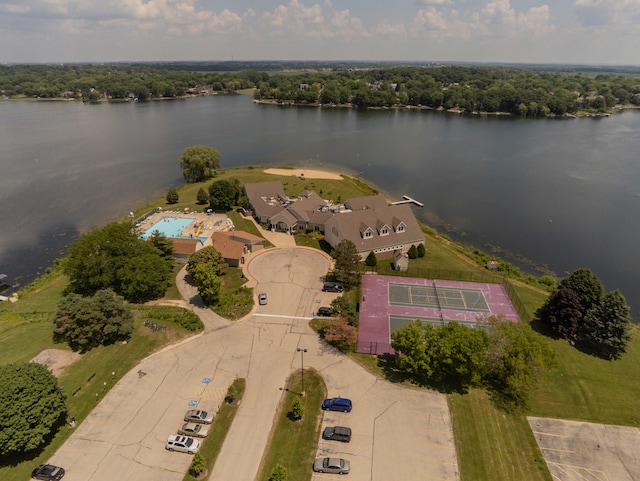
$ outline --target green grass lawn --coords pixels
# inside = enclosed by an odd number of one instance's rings
[[[537,392],[533,400],[531,414],[535,416],[580,420],[592,422],[640,427],[640,330],[635,326],[632,331],[632,339],[628,351],[619,360],[609,361],[590,356],[569,345],[567,341],[559,340],[553,341],[559,363],[559,367],[550,371],[542,378]]]
[[[302,390],[301,370],[294,373],[288,381],[287,386],[288,390],[283,392],[283,396],[272,432],[269,445],[262,461],[260,473],[256,479],[260,481],[267,481],[276,464],[281,464],[288,470],[288,480],[301,481],[311,479],[313,463],[320,434],[322,416],[321,405],[326,396],[327,390],[321,376],[313,370],[305,370],[304,375],[305,396],[301,398],[299,394]],[[297,396],[303,401],[304,413],[302,420],[296,421],[291,420],[288,415],[291,410],[292,403]]]
[[[507,414],[495,408],[489,400],[485,390],[472,390],[465,395],[454,394],[448,396],[453,421],[454,435],[461,477],[463,481],[500,480],[552,481],[551,476],[526,419],[523,414]]]

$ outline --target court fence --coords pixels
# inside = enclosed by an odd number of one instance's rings
[[[489,283],[502,284],[519,316],[523,322],[531,322],[532,318],[528,310],[522,301],[510,279],[506,276],[500,275],[490,271],[472,272],[466,271],[456,271],[450,270],[409,267],[406,271],[396,271],[388,264],[373,266],[367,266],[366,271],[367,272],[383,275],[423,278],[433,279],[450,280],[469,282]]]

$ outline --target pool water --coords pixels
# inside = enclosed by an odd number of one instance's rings
[[[185,229],[194,223],[195,218],[169,217],[164,217],[157,222],[143,233],[141,237],[146,240],[151,236],[153,232],[157,231],[169,238],[190,238],[189,234],[185,236],[181,234]],[[195,235],[195,228],[193,232]]]

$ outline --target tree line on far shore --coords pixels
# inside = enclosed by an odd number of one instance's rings
[[[469,112],[501,112],[527,117],[561,116],[580,112],[604,113],[618,106],[640,106],[640,77],[615,72],[594,74],[483,66],[417,66],[351,69],[346,67],[323,70],[305,70],[282,73],[251,70],[231,72],[210,72],[142,65],[36,65],[0,66],[0,94],[12,98],[72,98],[92,101],[101,100],[172,98],[215,93],[232,93],[242,89],[254,89],[255,100],[286,104],[315,105],[341,105],[384,108],[413,106]]]

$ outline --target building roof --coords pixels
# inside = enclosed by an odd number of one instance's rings
[[[170,238],[173,244],[174,250],[174,254],[183,255],[188,255],[193,254],[197,250],[197,246],[200,241],[198,239],[176,238]]]
[[[389,205],[384,200],[384,205],[380,203],[379,198],[385,199],[380,196],[371,196],[367,204],[367,198],[353,199],[360,208],[356,210],[345,211],[332,215],[341,234],[341,238],[351,240],[356,246],[359,252],[363,252],[385,248],[391,248],[403,245],[424,243],[424,235],[409,205],[405,204]],[[382,232],[384,226],[388,226],[387,233]],[[350,199],[351,207],[353,208],[353,204]],[[365,236],[368,232],[369,236]]]
[[[252,183],[244,184],[244,191],[249,200],[252,207],[259,217],[263,217],[270,218],[282,210],[288,204],[289,200],[286,195],[281,181],[267,181],[269,182]]]
[[[328,208],[329,204],[317,194],[312,191],[303,191],[300,195],[287,209],[290,212],[300,221],[309,222],[316,211],[319,211],[323,208]]]
[[[244,231],[230,231],[226,233],[230,239],[240,242],[246,245],[253,245],[262,243],[266,240],[261,237],[255,235]]]
[[[243,255],[245,251],[245,244],[236,240],[234,240],[230,237],[229,232],[214,232],[211,237],[214,248],[221,254],[224,259],[232,259],[239,260]]]

